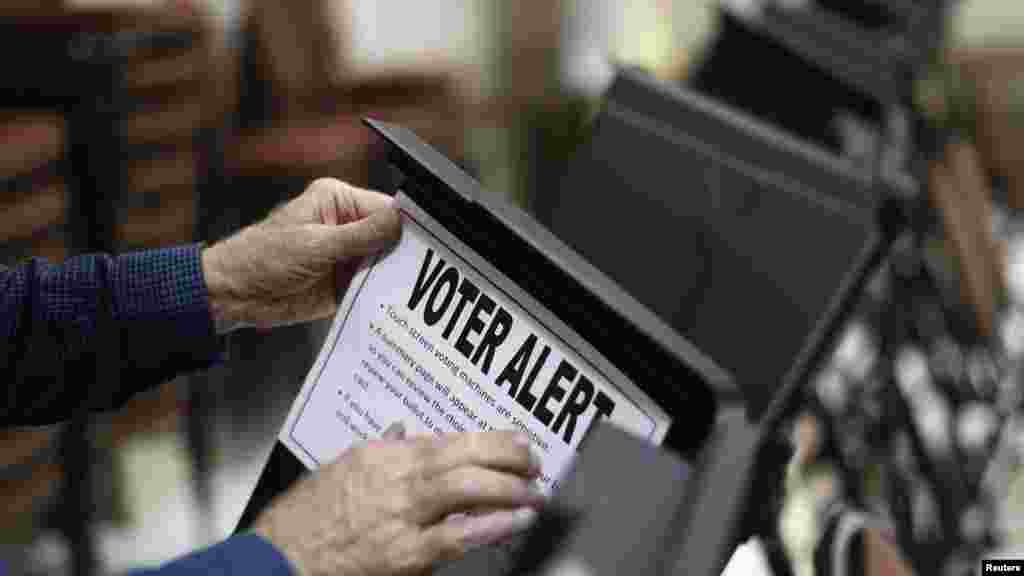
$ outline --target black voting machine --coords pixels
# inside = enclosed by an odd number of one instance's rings
[[[796,9],[766,0],[750,12],[721,9],[719,36],[686,87],[660,82],[638,70],[621,70],[607,92],[588,139],[574,159],[556,193],[536,198],[536,213],[546,227],[653,310],[732,376],[732,386],[716,390],[722,400],[716,424],[682,489],[687,493],[673,522],[657,524],[662,533],[627,535],[607,529],[604,544],[562,544],[590,560],[595,574],[612,574],[637,565],[597,548],[665,538],[659,562],[643,566],[646,574],[719,574],[735,546],[750,536],[762,536],[775,574],[793,573],[776,542],[779,493],[789,448],[779,437],[778,424],[797,407],[797,390],[829,351],[870,275],[886,259],[895,239],[910,236],[923,204],[923,168],[933,136],[914,104],[914,83],[940,47],[950,4],[936,1],[820,2]],[[555,557],[542,542],[570,542],[574,515],[586,513],[572,484],[556,505],[562,514],[549,514],[521,567],[541,566],[537,556]],[[853,149],[841,123],[851,117],[869,137],[870,147]],[[650,491],[667,490],[652,480]],[[629,476],[638,491],[643,481]]]
[[[767,491],[782,481],[771,473],[786,456],[765,432],[826,349],[867,276],[883,257],[888,240],[878,222],[887,205],[876,181],[850,168],[839,158],[693,92],[655,81],[640,71],[623,70],[610,88],[589,140],[570,167],[555,204],[542,216],[552,231],[644,303],[731,375],[729,385],[715,390],[724,401],[718,421],[690,478],[677,490],[687,492],[670,531],[679,548],[667,547],[657,573],[718,574],[739,537],[770,523],[771,510],[761,517],[745,518],[755,475]],[[654,491],[670,502],[670,489],[652,480],[644,492]],[[623,566],[603,566],[597,573],[617,573]],[[658,536],[639,532],[638,541]]]
[[[562,184],[557,204],[548,214],[548,225],[555,233],[644,302],[732,376],[753,419],[763,414],[777,394],[774,384],[800,379],[800,363],[814,353],[816,336],[832,324],[841,301],[876,258],[883,242],[875,218],[878,193],[872,181],[835,158],[689,91],[657,83],[639,71],[623,71],[609,90],[603,112],[594,123],[593,135]]]

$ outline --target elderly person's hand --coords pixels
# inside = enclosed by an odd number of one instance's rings
[[[531,481],[539,472],[539,464],[529,450],[527,438],[519,433],[501,432],[471,433],[398,439],[392,427],[383,440],[366,442],[347,451],[337,461],[304,479],[269,508],[255,523],[255,531],[279,548],[301,576],[382,576],[424,574],[441,562],[457,558],[472,548],[499,541],[527,529],[534,517],[534,508],[543,502]]]
[[[344,291],[358,267],[362,258],[379,252],[394,243],[400,235],[400,217],[390,196],[354,187],[333,179],[321,179],[314,182],[299,196],[272,212],[269,217],[205,249],[202,254],[202,267],[216,326],[221,334],[242,326],[267,327],[302,322],[331,316],[337,308],[337,295]]]

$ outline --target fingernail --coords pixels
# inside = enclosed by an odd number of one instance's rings
[[[540,487],[540,486],[535,483],[531,482],[528,489],[531,496],[537,497],[541,501],[545,501],[547,497]]]
[[[496,543],[526,530],[534,524],[538,515],[534,508],[525,507],[520,509],[498,511],[467,519],[465,542],[467,549],[471,549]]]
[[[404,425],[400,420],[391,424],[382,434],[382,438],[389,440],[396,440],[404,438],[405,434],[405,429]]]
[[[542,463],[540,457],[535,450],[531,448],[529,453],[530,459],[530,472],[531,476],[535,477],[541,475]]]
[[[549,498],[542,490],[540,487],[535,484],[531,483],[527,491],[527,501],[533,506],[543,506],[548,502]]]
[[[515,528],[514,532],[520,532],[533,526],[537,519],[538,513],[536,509],[531,507],[524,507],[513,511],[513,515],[512,524]]]
[[[521,433],[517,433],[514,439],[514,442],[519,445],[527,448],[529,456],[529,470],[531,475],[536,475],[540,473],[542,464],[541,460],[530,440],[529,437]]]

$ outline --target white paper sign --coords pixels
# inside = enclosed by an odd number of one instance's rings
[[[567,470],[580,440],[595,418],[605,418],[633,434],[660,444],[671,420],[623,376],[538,305],[409,202],[403,200],[403,232],[397,247],[366,265],[354,279],[342,303],[324,347],[288,417],[279,439],[311,470],[334,459],[354,443],[377,437],[391,424],[401,420],[409,434],[445,434],[453,432],[516,429],[529,435],[542,462],[541,489],[550,492]]]

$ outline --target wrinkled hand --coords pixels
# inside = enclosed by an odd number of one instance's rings
[[[204,250],[202,254],[203,273],[210,297],[210,304],[218,332],[224,333],[241,326],[269,327],[313,320],[330,316],[337,309],[337,296],[346,289],[363,257],[375,254],[393,244],[400,236],[400,218],[391,198],[383,194],[354,187],[333,179],[321,179],[314,182],[299,196],[272,212],[269,217]]]
[[[302,576],[383,576],[424,574],[437,564],[457,558],[470,549],[499,541],[526,529],[535,517],[534,508],[542,503],[542,495],[532,487],[531,479],[539,473],[539,465],[531,454],[525,436],[510,432],[473,433],[398,439],[393,431],[382,440],[357,445],[343,454],[337,461],[304,479],[265,512],[255,523],[255,531],[278,547]],[[485,514],[472,514],[480,510],[490,510]]]

